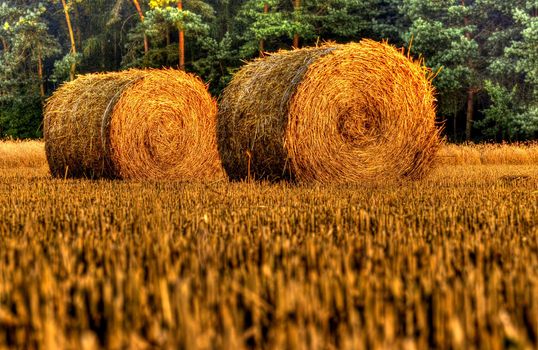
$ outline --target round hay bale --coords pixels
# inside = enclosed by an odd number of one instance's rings
[[[44,117],[44,132],[47,156],[52,176],[60,177],[114,178],[148,180],[203,180],[219,178],[223,175],[216,143],[216,103],[211,97],[202,81],[192,75],[176,70],[131,70],[122,72],[84,75],[58,89],[46,103]]]
[[[369,40],[344,45],[328,44],[319,47],[279,52],[248,64],[237,73],[221,97],[217,122],[218,144],[223,165],[229,177],[234,180],[250,178],[273,180],[289,179],[304,182],[340,183],[423,177],[432,166],[440,142],[439,131],[435,124],[435,100],[431,71],[390,45]]]

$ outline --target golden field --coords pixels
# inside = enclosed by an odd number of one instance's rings
[[[438,168],[424,181],[337,186],[213,182],[204,183],[55,180],[49,176],[41,142],[5,142],[0,144],[0,349],[431,349],[535,349],[538,343],[538,146],[445,146],[440,153]]]
[[[42,168],[43,172],[48,172],[44,143],[39,141],[0,141],[0,169],[25,168]]]

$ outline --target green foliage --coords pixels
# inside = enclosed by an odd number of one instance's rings
[[[305,2],[304,10],[304,15],[309,25],[313,27],[315,37],[321,39],[332,38],[338,40],[351,40],[358,37],[377,37],[375,21],[378,17],[381,11],[383,1],[377,0],[332,0],[326,1],[314,0]]]
[[[248,0],[243,5],[237,14],[236,21],[236,25],[238,29],[237,38],[241,44],[240,49],[240,56],[246,58],[255,56],[258,52],[259,48],[259,41],[266,41],[266,49],[277,49],[280,42],[289,42],[296,33],[302,36],[311,36],[313,32],[312,26],[306,22],[302,12],[284,11],[279,9],[282,5],[280,0]],[[268,13],[264,13],[264,7],[266,3],[269,9]]]
[[[162,36],[164,29],[172,27],[185,31],[187,35],[203,35],[208,33],[209,26],[203,22],[202,16],[187,10],[180,10],[175,7],[168,6],[163,8],[158,7],[151,10],[146,13],[146,18],[143,24],[147,35],[154,38],[157,37]]]
[[[20,125],[28,117],[40,119],[33,111],[35,99],[43,87],[49,95],[58,84],[68,79],[71,64],[76,62],[78,74],[100,71],[110,71],[134,67],[178,67],[178,30],[183,30],[186,38],[186,69],[202,76],[209,84],[212,92],[218,95],[241,64],[241,60],[257,56],[262,42],[265,51],[291,48],[294,36],[299,35],[301,46],[312,45],[324,41],[348,42],[367,37],[409,47],[413,56],[423,56],[427,65],[440,73],[434,82],[438,91],[439,115],[455,133],[462,133],[466,114],[468,92],[473,91],[473,114],[475,136],[490,139],[513,139],[536,138],[535,123],[538,107],[538,4],[536,0],[445,0],[300,0],[300,8],[294,8],[295,2],[290,0],[182,0],[183,10],[178,9],[176,0],[139,0],[145,20],[141,21],[132,0],[67,0],[78,54],[70,54],[71,45],[62,5],[59,0],[3,0],[0,5],[0,108],[2,112],[2,130],[23,130],[9,125]],[[38,75],[39,62],[43,70],[42,80]],[[33,130],[35,123],[28,120],[28,130]],[[22,104],[28,97],[29,111]],[[145,37],[149,45],[147,53],[144,47]],[[264,13],[264,5],[268,5],[268,13]]]
[[[442,2],[425,0],[404,0],[402,8],[409,18],[411,25],[403,37],[408,46],[412,46],[412,52],[422,55],[426,60],[426,64],[436,71],[440,71],[435,83],[440,95],[440,111],[444,114],[455,114],[463,105],[467,89],[475,85],[480,85],[479,70],[479,65],[483,64],[479,55],[479,43],[473,38],[473,34],[476,30],[476,26],[465,25],[465,16],[469,16],[469,9],[459,5],[460,2],[455,0]]]
[[[34,7],[16,7],[3,3],[0,7],[0,23],[3,23],[0,32],[3,42],[4,47],[0,59],[1,64],[0,67],[0,93],[5,99],[8,95],[14,98],[21,94],[19,90],[13,90],[14,82],[19,86],[26,90],[27,85],[36,83],[36,75],[35,71],[29,71],[28,67],[36,67],[39,60],[44,60],[59,53],[59,45],[56,39],[48,33],[48,27],[43,17],[47,9],[41,4],[38,4]]]
[[[10,137],[17,138],[37,138],[42,136],[41,125],[42,101],[38,94],[29,94],[31,95],[22,96],[16,99],[11,99],[10,101],[1,103],[0,114],[0,138]]]
[[[303,0],[300,8],[295,9],[290,6],[290,1],[274,0],[266,1],[262,0],[247,0],[238,12],[235,20],[238,33],[237,37],[241,45],[240,53],[242,57],[252,57],[257,53],[260,40],[264,40],[269,49],[291,46],[291,40],[296,33],[304,42],[313,44],[321,40],[350,41],[362,37],[381,39],[384,34],[391,33],[393,38],[396,31],[394,23],[382,22],[379,17],[390,10],[395,11],[396,7],[391,1],[375,0],[331,0],[327,1],[315,0]],[[269,8],[269,12],[265,14],[263,10],[266,3]]]
[[[517,100],[518,92],[515,86],[510,90],[498,84],[493,83],[490,81],[485,81],[485,89],[491,100],[491,104],[484,112],[484,119],[476,123],[476,127],[480,128],[483,134],[489,138],[497,141],[508,140],[512,141],[517,140],[523,140],[538,135],[538,109],[527,109],[522,105],[518,105]]]
[[[130,32],[127,47],[127,52],[124,56],[122,63],[123,67],[151,67],[156,68],[166,66],[177,66],[178,58],[178,44],[171,42],[171,38],[176,35],[178,30],[182,30],[188,38],[193,38],[189,41],[191,52],[200,47],[200,43],[210,40],[209,36],[211,28],[208,22],[214,19],[214,11],[211,6],[201,1],[193,0],[183,2],[185,10],[179,10],[176,5],[178,1],[164,0],[150,1],[150,8],[145,14],[145,21],[136,25]],[[149,38],[151,45],[150,49],[145,55],[142,48],[144,34]]]
[[[476,125],[480,128],[484,128],[486,135],[490,136],[496,130],[490,125],[497,125],[503,139],[532,139],[538,138],[538,52],[537,48],[538,40],[538,4],[531,1],[524,1],[509,10],[513,21],[512,31],[513,38],[498,57],[493,60],[490,69],[495,80],[495,84],[489,83],[487,90],[492,102],[491,106],[485,110],[485,121]],[[528,14],[534,12],[534,17]]]
[[[218,41],[212,38],[208,38],[201,43],[201,47],[207,54],[206,56],[198,60],[194,64],[194,68],[202,78],[210,83],[212,92],[216,94],[223,89],[229,82],[234,71],[233,67],[238,64],[237,51],[233,49],[233,42],[229,33],[227,33],[222,40]]]
[[[44,60],[59,54],[59,43],[49,32],[49,28],[44,17],[47,11],[46,7],[41,3],[24,6],[18,6],[2,3],[0,7],[0,38],[2,42],[2,51],[0,51],[0,137],[10,136],[15,137],[36,137],[40,136],[41,110],[42,99],[39,95],[40,87],[43,82],[37,73],[39,64],[43,65]]]
[[[506,51],[507,55],[514,57],[516,59],[515,72],[524,74],[526,82],[532,85],[535,98],[538,98],[538,16],[533,17],[529,16],[526,12],[521,9],[515,9],[513,13],[514,18],[517,23],[522,26],[521,39],[514,42]]]
[[[79,64],[82,58],[82,54],[78,54],[68,53],[62,58],[54,62],[54,69],[50,79],[54,82],[59,83],[66,81],[69,78],[71,65],[74,63]]]
[[[532,24],[536,20],[527,13],[537,4],[531,5],[534,1],[517,0],[509,4],[495,0],[452,0],[446,1],[422,0],[404,0],[400,10],[408,18],[410,25],[402,37],[409,45],[413,40],[413,52],[424,56],[427,64],[435,70],[442,69],[435,82],[439,95],[439,110],[442,115],[449,115],[453,119],[468,113],[466,101],[467,95],[472,91],[474,105],[485,105],[483,111],[471,110],[475,121],[475,129],[487,138],[506,139],[519,139],[534,136],[532,105],[528,95],[532,87],[537,65],[536,43],[538,37],[536,29]]]

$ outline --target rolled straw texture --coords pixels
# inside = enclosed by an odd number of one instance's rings
[[[432,74],[420,61],[414,61],[392,46],[369,40],[344,45],[328,44],[320,47],[280,52],[251,62],[238,72],[221,97],[218,118],[218,142],[223,165],[229,177],[235,180],[249,178],[275,180],[287,179],[302,182],[341,183],[423,177],[431,168],[440,144],[439,131],[435,123],[435,103],[434,90],[431,84]]]
[[[124,72],[86,75],[64,85],[48,100],[45,109],[44,133],[47,157],[52,175],[58,177],[114,178],[144,180],[208,180],[223,177],[216,142],[216,103],[211,97],[205,85],[198,78],[178,70],[130,70]]]

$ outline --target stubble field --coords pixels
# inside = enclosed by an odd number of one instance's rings
[[[437,170],[426,179],[416,182],[331,186],[216,182],[208,184],[162,182],[150,183],[119,181],[53,180],[48,174],[41,143],[0,142],[0,349],[321,349],[532,349],[538,347],[538,145],[489,148],[485,146],[444,147]]]

